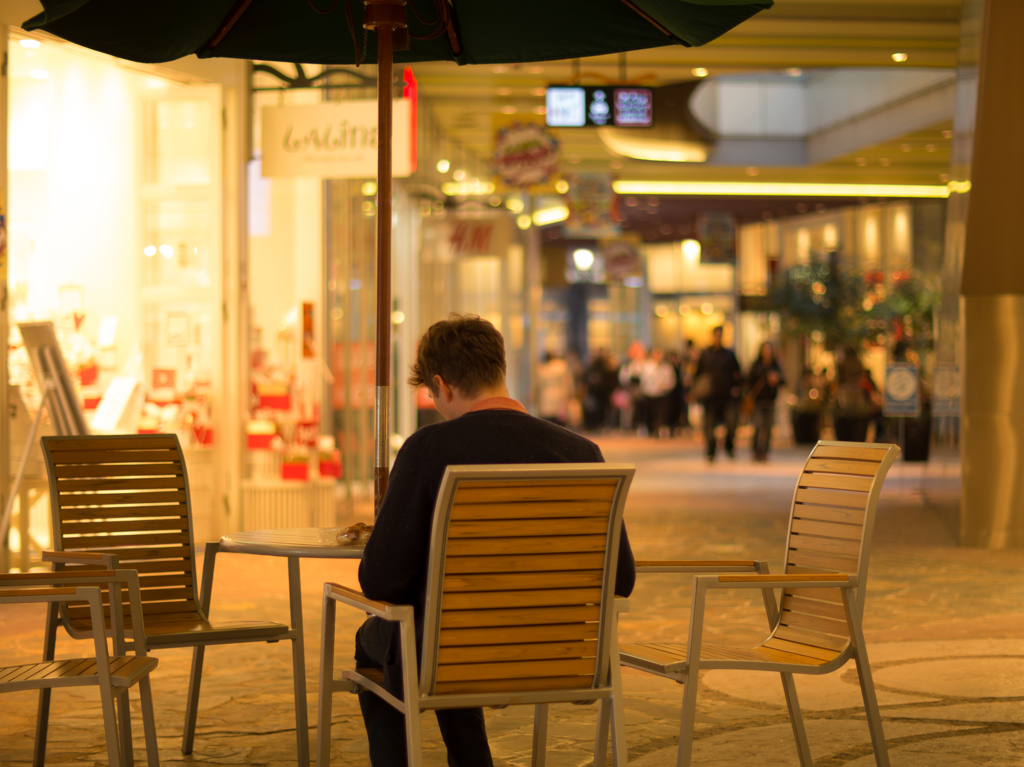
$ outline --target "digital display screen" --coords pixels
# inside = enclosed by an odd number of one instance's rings
[[[553,127],[598,127],[611,125],[617,127],[650,127],[653,123],[653,90],[646,88],[585,86],[551,86],[546,89],[546,125]]]

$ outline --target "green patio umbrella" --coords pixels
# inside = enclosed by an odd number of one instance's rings
[[[355,64],[376,60],[378,67],[379,136],[378,171],[375,471],[375,500],[378,507],[386,489],[388,473],[388,392],[390,383],[391,151],[392,63],[448,60],[463,64],[511,63],[588,57],[677,44],[695,47],[709,42],[772,4],[773,0],[451,0],[144,0],[42,0],[44,11],[23,24],[27,30],[41,29],[77,44],[121,58],[146,63],[166,62],[189,55],[326,64]]]

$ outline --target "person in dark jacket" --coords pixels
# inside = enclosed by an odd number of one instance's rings
[[[492,324],[475,316],[454,316],[433,325],[420,341],[409,384],[427,387],[445,422],[424,427],[406,439],[396,458],[389,484],[359,569],[359,581],[365,595],[372,599],[415,606],[418,649],[422,642],[423,617],[433,511],[440,483],[447,465],[585,462],[604,462],[597,445],[564,428],[532,416],[508,392],[505,382],[506,367],[503,338]],[[451,767],[489,767],[492,763],[482,708],[437,710],[436,715]],[[403,715],[372,693],[362,692],[359,700],[369,740],[370,761],[373,767],[406,766],[406,745]],[[383,668],[385,687],[401,696],[401,674],[397,624],[370,617],[356,634],[356,666]],[[628,597],[634,587],[636,570],[624,525],[619,550],[615,594]]]
[[[702,351],[694,375],[694,387],[704,407],[704,431],[708,461],[714,461],[717,446],[715,432],[717,425],[724,422],[726,429],[724,448],[730,458],[734,457],[734,441],[741,382],[741,370],[734,352],[722,345],[723,329],[720,325],[713,330],[713,343]]]
[[[766,461],[770,446],[771,434],[774,422],[775,407],[779,387],[786,383],[779,365],[771,342],[764,342],[760,348],[759,357],[752,365],[747,378],[748,391],[754,402],[752,417],[754,426],[753,447],[754,461]]]

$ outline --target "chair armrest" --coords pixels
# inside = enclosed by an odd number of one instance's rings
[[[78,590],[74,587],[66,587],[60,588],[56,587],[48,588],[41,588],[7,589],[0,589],[0,598],[16,598],[20,601],[32,601],[36,598],[50,596],[54,596],[67,595],[74,596]]]
[[[43,551],[41,556],[43,562],[58,564],[101,565],[108,570],[117,570],[119,563],[117,554],[85,552]]]
[[[386,602],[369,599],[360,592],[328,581],[324,586],[324,598],[334,600],[363,610],[371,614],[389,621],[412,621],[414,613],[411,605],[396,605]]]
[[[743,572],[768,573],[769,569],[766,561],[752,560],[640,560],[635,562],[636,572],[661,573],[702,573],[725,572]]]

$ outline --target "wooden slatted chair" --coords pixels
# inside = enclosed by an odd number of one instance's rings
[[[0,693],[27,690],[90,686],[99,687],[109,766],[129,766],[132,746],[130,727],[123,714],[127,709],[127,691],[137,683],[141,692],[142,712],[149,767],[159,767],[159,762],[149,674],[158,664],[158,659],[149,657],[137,648],[134,656],[125,656],[123,630],[116,625],[114,635],[114,655],[108,655],[105,631],[94,632],[95,657],[54,660],[52,656],[39,663],[0,668]],[[50,573],[0,574],[0,604],[32,603],[65,604],[70,602],[85,605],[92,626],[103,627],[105,620],[101,586],[108,594],[115,593],[115,602],[119,601],[121,587],[128,587],[128,608],[131,615],[141,621],[141,608],[138,577],[134,571],[99,570],[86,573]],[[114,705],[116,696],[122,715],[121,741],[118,740],[118,728]]]
[[[780,672],[802,767],[811,767],[812,760],[792,674],[826,674],[837,670],[852,658],[856,663],[877,765],[887,767],[889,760],[861,627],[871,539],[878,498],[886,474],[900,451],[895,445],[818,441],[802,469],[795,489],[786,548],[784,575],[756,574],[695,575],[687,643],[625,643],[620,646],[621,664],[681,682],[685,685],[678,762],[681,767],[690,766],[699,670],[744,669]],[[757,588],[764,594],[771,635],[753,649],[705,645],[702,640],[705,600],[709,589]],[[689,563],[690,567],[667,567],[673,563],[638,562],[638,571],[691,572],[701,564]],[[781,613],[776,606],[774,589],[782,589]]]
[[[300,762],[309,749],[304,673],[294,644],[301,634],[283,624],[271,622],[212,622],[208,619],[218,543],[206,543],[201,592],[197,583],[188,477],[178,438],[173,434],[109,435],[41,438],[49,482],[55,552],[45,552],[43,557],[57,568],[73,571],[92,568],[126,568],[139,572],[143,623],[125,614],[125,631],[140,653],[162,648],[193,647],[193,658],[181,751],[186,755],[192,752],[205,647],[211,645],[288,640],[293,641],[293,669]],[[44,661],[52,658],[59,621],[73,638],[92,637],[87,605],[64,604],[48,616]],[[40,691],[40,731],[37,735],[36,763],[41,766],[45,750],[45,725],[50,690]]]
[[[405,714],[409,767],[422,765],[419,716],[424,709],[535,704],[533,764],[544,765],[548,704],[601,700],[595,764],[604,765],[607,725],[611,720],[617,764],[624,765],[626,757],[619,664],[611,661],[617,657],[616,611],[625,609],[625,599],[613,599],[624,503],[635,468],[628,465],[596,464],[541,464],[512,466],[449,466],[440,485],[434,513],[429,565],[421,664],[417,664],[413,608],[369,600],[360,593],[333,583],[325,583],[317,741],[317,765],[329,766],[332,695],[339,691],[371,691]],[[334,677],[335,606],[337,601],[400,624],[404,688],[401,700],[384,688],[380,669],[351,668]]]

